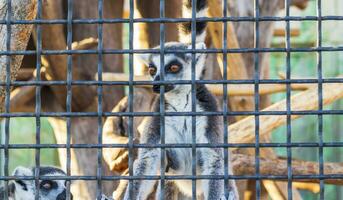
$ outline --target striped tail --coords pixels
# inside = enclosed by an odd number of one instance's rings
[[[179,32],[180,32],[180,41],[184,43],[191,43],[192,39],[192,23],[190,22],[186,22],[181,24]],[[207,6],[208,8],[207,0],[196,0],[196,10],[195,8],[196,14],[196,18],[206,17],[207,15]],[[206,22],[196,22],[196,42],[203,42],[205,41],[206,33]],[[184,18],[192,18],[192,0],[184,0],[183,5],[182,14]]]

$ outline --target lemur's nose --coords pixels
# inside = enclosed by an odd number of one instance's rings
[[[160,81],[160,75],[158,75],[152,80],[155,81]]]
[[[153,92],[158,93],[160,92],[160,85],[157,84],[153,84]],[[152,80],[155,81],[160,81],[160,76],[158,75]]]

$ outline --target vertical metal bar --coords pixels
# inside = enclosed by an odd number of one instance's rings
[[[129,116],[128,126],[129,130],[128,129],[129,145],[129,152],[128,150],[129,156],[129,160],[128,164],[129,170],[129,176],[133,176],[133,163],[134,159],[133,144],[134,133],[133,128],[133,117]],[[129,92],[128,99],[129,113],[133,112],[133,77],[134,73],[133,66],[133,54],[131,51],[129,54]],[[134,30],[133,26],[134,8],[134,0],[129,0],[130,13],[129,16],[129,50],[133,50],[133,40]],[[128,188],[129,186],[129,194],[130,200],[133,195],[132,192],[132,188],[133,180],[131,179],[130,178]]]
[[[5,140],[5,129],[4,131],[5,124],[5,120],[2,120],[0,123],[0,145],[3,145]],[[3,149],[1,147],[0,154],[0,177],[3,176],[4,176],[3,169],[4,171],[4,157],[5,157]],[[4,181],[0,181],[0,187],[2,186],[3,182]],[[0,197],[4,198],[5,197],[1,196]]]
[[[257,177],[256,182],[256,199],[260,199],[261,188],[260,185],[260,146],[259,141],[260,143],[259,134],[259,129],[260,125],[259,114],[255,114],[255,164],[256,162],[255,168],[256,166],[255,172]],[[260,72],[259,65],[259,53],[255,51],[254,56],[254,94],[255,112],[259,112],[260,99],[259,98],[259,76]],[[255,40],[254,44],[254,48],[258,49],[259,47],[259,0],[255,0],[254,7],[254,15],[255,19],[254,26],[254,36],[255,34],[254,40]]]
[[[227,84],[223,84],[223,118],[224,144],[228,144],[228,95],[228,91]],[[227,78],[227,47],[228,49],[227,42],[227,24],[228,22],[223,21],[223,51],[223,78],[226,82]],[[229,190],[228,192],[229,184],[229,180],[228,176],[229,168],[229,155],[228,148],[224,148],[224,187],[225,197],[229,199]],[[223,0],[223,17],[226,18],[227,16],[227,0]]]
[[[35,99],[36,105],[35,111],[36,125],[36,145],[40,145],[41,124],[40,118],[41,112],[41,86],[37,84],[36,89]],[[37,34],[36,49],[36,81],[41,81],[41,76],[40,78],[41,70],[41,64],[42,42],[42,36],[41,25],[37,24],[36,27]],[[40,148],[35,148],[35,189],[36,187],[35,194],[35,200],[39,200],[39,191],[40,169]],[[42,1],[38,0],[37,19],[41,19],[42,17]]]
[[[67,59],[67,89],[66,106],[66,110],[68,113],[72,112],[72,84],[71,86],[72,78],[72,55],[68,54]],[[67,133],[66,144],[66,158],[67,156],[66,165],[66,170],[67,176],[71,176],[71,146],[70,148],[71,140],[71,118],[67,116],[66,129]],[[72,50],[72,29],[73,7],[73,0],[68,0],[67,17],[67,48],[68,50]],[[67,199],[69,200],[71,199],[70,190],[70,186],[71,182],[67,180],[66,184],[67,190]]]
[[[103,61],[103,26],[102,22],[101,22],[99,23],[98,24],[98,41],[99,39],[98,46],[98,67],[97,65],[98,79],[100,81],[102,81]],[[103,112],[102,103],[102,98],[103,88],[101,84],[97,86],[98,109],[97,107],[98,121],[98,144],[102,145],[102,116]],[[101,199],[102,193],[102,148],[101,146],[98,150],[97,159],[98,159],[97,164],[97,199]],[[98,16],[100,22],[103,17],[103,0],[98,0]]]
[[[160,126],[161,144],[164,145],[165,143],[165,99],[164,95],[165,91],[165,86],[161,84],[160,89]],[[164,65],[165,59],[164,61],[165,53],[165,25],[164,23],[160,23],[160,81],[164,81],[165,70]],[[159,199],[162,200],[164,199],[165,191],[165,156],[166,152],[164,147],[161,147],[161,156],[160,177],[161,175],[160,184],[160,189],[161,187],[160,195]],[[160,0],[160,18],[164,19],[165,15],[165,0]]]
[[[286,108],[287,114],[286,118],[287,134],[287,144],[291,144],[292,140],[291,123],[291,99],[290,101],[291,95],[291,86],[288,82],[286,85]],[[291,78],[291,54],[290,50],[291,46],[290,41],[290,21],[286,19],[286,34],[285,38],[286,50],[286,80],[290,80]],[[288,146],[287,147],[287,185],[288,199],[292,200],[293,195],[292,194],[292,148]],[[285,0],[285,9],[286,17],[290,17],[290,0]]]
[[[323,84],[322,75],[322,53],[319,49],[319,51],[317,51],[317,62],[318,84],[318,111],[322,112],[323,108],[323,97],[322,82]],[[324,168],[323,163],[324,165],[323,154],[323,118],[322,114],[318,114],[318,125],[319,147],[319,176],[323,176],[324,172]],[[317,47],[320,48],[322,47],[322,11],[321,0],[317,0],[317,15],[318,19],[317,24]],[[324,181],[321,177],[320,182],[320,199],[324,199]]]
[[[5,177],[9,176],[9,148],[10,132],[9,134],[10,118],[6,116],[5,121],[5,136],[4,155],[5,159],[4,160],[4,175]],[[5,109],[5,113],[10,113],[10,97],[11,69],[11,56],[7,54],[6,59],[6,84]],[[6,38],[6,51],[10,52],[11,50],[11,19],[12,7],[11,0],[7,0],[7,8],[6,27],[7,31]],[[4,199],[8,199],[9,192],[8,182],[6,179],[4,187],[5,188]]]
[[[191,120],[192,126],[192,200],[196,200],[197,195],[196,179],[197,181],[196,174],[196,166],[197,162],[196,153],[196,116],[192,115],[192,122]],[[192,113],[196,112],[196,92],[195,77],[196,79],[195,73],[196,55],[193,51],[192,53],[192,57],[191,76],[191,93],[192,99],[191,98],[192,105],[191,113],[192,111]],[[197,2],[196,0],[192,0],[192,10],[191,31],[191,44],[192,50],[195,50],[196,38],[196,12]]]

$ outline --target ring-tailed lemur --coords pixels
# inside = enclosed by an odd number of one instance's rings
[[[164,69],[164,80],[170,81],[183,80],[191,80],[192,55],[189,53],[176,53],[166,53],[164,57],[164,66],[160,65],[160,54],[151,54],[144,56],[143,60],[149,67],[149,73],[154,81],[160,81],[161,71],[162,66]],[[170,116],[165,118],[165,143],[168,144],[192,143],[192,116]],[[220,148],[196,148],[196,169],[198,175],[223,175],[224,171],[223,150]],[[218,116],[196,116],[196,143],[207,143],[214,144],[223,143],[223,119]],[[170,84],[165,86],[165,112],[188,112],[192,111],[192,100],[191,85],[178,85]],[[165,172],[169,175],[192,175],[192,150],[189,148],[166,148],[166,167]],[[207,179],[197,180],[197,196],[203,196],[206,200],[229,199],[233,200],[238,199],[237,189],[234,181],[229,181],[229,195],[225,197],[224,190],[224,180],[215,179],[205,180]],[[160,174],[161,158],[161,149],[157,148],[143,148],[139,149],[138,156],[134,163],[134,176],[155,175]],[[156,181],[152,180],[134,180],[131,189],[127,188],[124,199],[129,200],[137,199],[142,200],[146,199],[153,191],[155,187]],[[196,112],[216,112],[218,109],[215,99],[205,86],[197,84],[196,87]],[[140,143],[145,144],[159,144],[161,139],[160,134],[160,118],[157,116],[150,119],[140,137]],[[170,50],[184,50],[191,49],[191,44],[185,42],[189,40],[191,29],[191,23],[184,23],[181,32],[181,37],[189,37],[182,39],[183,42],[170,42],[165,44],[165,49]],[[192,182],[189,180],[175,180],[166,182],[165,186],[172,183],[172,187],[176,188],[185,195],[191,197],[192,195]],[[204,42],[206,27],[206,22],[196,22],[196,49],[206,49]],[[195,56],[196,79],[199,80],[205,67],[206,54],[197,53]],[[196,17],[204,17],[207,9],[207,0],[197,0]],[[157,189],[156,198],[169,199],[177,199],[170,188],[165,188],[165,196],[161,198],[160,187],[160,183]],[[191,0],[186,0],[184,7],[186,10],[184,14],[191,13]],[[160,93],[160,85],[153,85],[153,92]],[[159,112],[159,100],[156,100],[154,112]]]
[[[40,180],[39,185],[39,200],[66,200],[66,180]],[[35,180],[13,180],[15,181],[10,181],[8,194],[10,200],[35,200],[35,195],[36,187]],[[41,166],[39,172],[40,170],[40,176],[65,176],[66,174],[64,171],[58,168],[50,166]],[[19,166],[14,170],[13,175],[17,177],[34,176],[35,167],[29,168]],[[5,193],[5,189],[3,186],[0,190],[0,199],[4,199]],[[70,198],[73,198],[72,194],[70,194]]]

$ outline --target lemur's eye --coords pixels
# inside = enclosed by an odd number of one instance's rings
[[[169,69],[170,72],[175,73],[179,72],[180,68],[180,66],[176,65],[171,65]]]
[[[151,66],[149,66],[148,71],[151,76],[154,76],[155,75],[157,70],[156,69],[155,67]]]
[[[53,184],[52,183],[51,181],[47,180],[46,181],[42,181],[40,185],[42,186],[40,187],[46,190],[50,190],[51,189]]]

